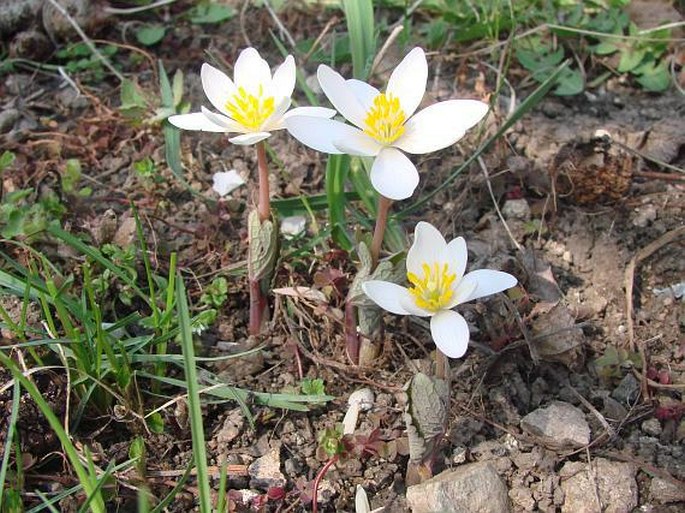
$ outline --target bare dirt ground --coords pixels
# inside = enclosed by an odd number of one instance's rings
[[[427,219],[445,233],[467,238],[472,268],[499,268],[518,276],[521,286],[516,297],[498,297],[467,306],[463,312],[472,327],[472,347],[463,360],[453,361],[450,423],[435,470],[457,469],[471,463],[488,462],[502,478],[513,512],[673,512],[685,510],[685,315],[683,293],[685,277],[685,184],[682,174],[654,164],[654,160],[685,168],[685,102],[678,91],[649,96],[613,79],[600,89],[568,100],[548,98],[517,125],[452,186],[402,224],[410,234],[417,219]],[[228,382],[259,392],[295,389],[303,377],[322,378],[335,400],[306,414],[253,407],[257,426],[251,429],[235,404],[208,405],[205,418],[211,465],[226,460],[233,465],[229,481],[236,510],[299,511],[311,498],[311,482],[325,461],[317,450],[319,434],[342,420],[349,393],[366,385],[375,393],[374,407],[361,416],[360,434],[374,433],[387,444],[385,453],[334,466],[320,487],[323,511],[353,511],[355,485],[363,484],[374,507],[406,511],[407,440],[403,415],[408,400],[403,386],[418,369],[429,369],[433,347],[424,323],[387,316],[385,345],[374,368],[354,368],[345,358],[341,322],[344,294],[354,268],[347,255],[333,249],[280,264],[276,286],[311,285],[317,277],[335,276],[341,294],[331,292],[327,307],[298,301],[289,309],[276,297],[273,325],[263,353],[214,369]],[[198,337],[207,355],[248,348],[246,280],[237,273],[244,258],[245,208],[252,201],[243,187],[214,209],[185,191],[165,166],[162,135],[158,125],[134,124],[121,115],[116,80],[92,81],[77,72],[72,85],[55,73],[18,66],[0,77],[0,146],[17,154],[17,162],[2,177],[4,191],[27,186],[57,190],[66,159],[79,158],[92,196],[70,202],[63,222],[72,232],[87,234],[95,244],[133,242],[129,202],[134,201],[144,221],[155,267],[162,272],[169,253],[176,250],[193,301],[217,274],[229,278],[229,298],[214,325]],[[157,86],[156,58],[162,59],[167,70],[184,69],[187,97],[195,107],[205,101],[197,75],[206,49],[230,63],[245,44],[242,28],[274,63],[281,59],[270,41],[257,41],[274,23],[265,11],[250,9],[247,16],[207,30],[177,23],[154,53],[123,48],[114,59],[152,98]],[[257,166],[252,153],[214,134],[182,133],[183,153],[189,184],[211,198],[211,174],[233,168],[250,178]],[[76,483],[52,452],[60,448],[28,398],[20,416],[21,445],[27,459],[27,486],[54,491]],[[147,436],[149,484],[159,496],[173,487],[189,460],[190,433],[182,411],[167,409],[165,434]],[[272,176],[273,196],[286,197],[323,191],[324,160],[281,133],[270,142],[284,164]],[[102,461],[126,459],[135,424],[114,416],[82,424],[77,434]],[[491,94],[490,74],[474,60],[465,76],[447,54],[430,57],[431,74],[441,62],[441,74],[428,93],[429,100],[475,95],[474,84]],[[418,195],[438,185],[474,146],[474,137],[418,163],[423,177]],[[280,21],[311,36],[323,30],[329,14],[288,8]],[[58,373],[37,377],[58,414],[63,412],[65,377]],[[40,247],[67,273],[77,257],[48,239]],[[153,159],[163,179],[151,182],[133,171],[131,165],[145,156]],[[123,26],[92,28],[97,37],[128,44]],[[191,483],[170,510],[191,511],[195,491]],[[134,511],[135,494],[121,487],[121,511]],[[539,418],[556,406],[552,416],[567,423],[555,429]],[[504,114],[497,111],[487,130],[495,129]],[[63,502],[60,511],[76,511],[76,502]]]

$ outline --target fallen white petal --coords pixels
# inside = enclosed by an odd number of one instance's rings
[[[435,314],[431,319],[430,323],[431,335],[437,347],[442,353],[451,358],[459,358],[463,356],[467,349],[470,336],[468,325],[465,319],[457,312],[450,310],[444,310]]]
[[[229,143],[230,142],[237,145],[250,145],[255,144],[267,138],[271,135],[270,132],[253,132],[240,135],[229,139]]]
[[[245,183],[243,179],[236,170],[230,170],[226,172],[218,172],[213,175],[213,184],[212,189],[222,197],[228,194]]]
[[[414,113],[420,104],[425,93],[427,81],[428,71],[427,63],[424,51],[420,48],[416,47],[408,53],[392,73],[387,86],[387,92],[398,98],[401,106],[406,116],[409,117]]]
[[[315,150],[326,153],[335,154],[344,153],[334,145],[334,141],[340,141],[354,137],[359,130],[356,128],[336,120],[317,117],[305,116],[293,116],[284,120],[285,125],[289,133],[305,145]]]
[[[507,273],[500,271],[484,269],[480,269],[467,273],[462,280],[463,284],[475,283],[476,285],[473,291],[465,298],[461,302],[469,301],[500,292],[515,286],[518,280],[513,276]]]
[[[219,111],[223,113],[227,113],[226,106],[227,102],[236,92],[236,87],[232,80],[224,73],[218,69],[204,62],[201,68],[201,80],[205,94],[214,107]]]
[[[214,123],[201,112],[185,114],[171,116],[167,119],[170,123],[178,128],[188,130],[196,130],[210,132],[223,133],[231,131],[225,127],[220,126]]]
[[[408,289],[394,283],[378,280],[370,280],[362,283],[362,288],[365,294],[375,303],[383,309],[389,312],[400,315],[408,315],[412,313],[402,306],[401,300],[404,300],[405,303],[413,301]]]
[[[440,256],[439,260],[448,264],[451,273],[455,273],[458,282],[464,275],[466,269],[468,258],[468,254],[466,242],[463,237],[457,237],[446,245]]]
[[[289,216],[282,219],[280,225],[280,231],[284,234],[292,237],[301,234],[305,230],[306,224],[306,217],[299,215],[294,216]]]
[[[417,170],[413,163],[401,152],[394,148],[383,148],[374,161],[370,174],[370,179],[374,188],[382,195],[393,200],[402,200],[410,197],[418,185],[419,181],[419,175]]]
[[[368,500],[367,495],[364,489],[361,485],[357,485],[355,497],[355,513],[370,513],[370,504]]]
[[[374,99],[380,94],[380,91],[366,82],[356,79],[347,79],[346,83],[361,105],[364,110],[368,111],[373,104]]]
[[[453,144],[463,137],[466,131],[483,118],[489,109],[488,105],[482,102],[473,100],[449,100],[442,102],[436,103],[420,111],[405,123],[405,133],[393,144],[399,148],[409,153],[416,154],[424,154],[445,148]]]
[[[272,80],[272,94],[277,97],[291,97],[296,83],[296,70],[294,58],[290,55],[288,55],[282,64],[274,72]]]
[[[271,72],[268,63],[259,55],[258,51],[250,47],[243,50],[239,55],[235,63],[234,70],[234,79],[236,87],[244,87],[247,92],[256,95],[259,93],[260,86],[268,89],[271,83]],[[272,95],[273,91],[265,90],[262,92],[267,95]]]
[[[317,77],[322,89],[332,104],[345,118],[359,127],[363,127],[366,111],[355,95],[352,89],[346,82],[344,78],[339,74],[326,65],[320,65],[317,71]]]
[[[427,222],[421,221],[416,225],[415,230],[414,241],[407,254],[406,262],[407,270],[421,278],[424,274],[422,268],[423,264],[431,265],[436,262],[444,262],[440,259],[443,254],[447,244],[443,236],[434,226]]]

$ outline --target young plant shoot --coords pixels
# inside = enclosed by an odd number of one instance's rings
[[[201,79],[205,94],[218,113],[203,107],[200,112],[171,116],[168,122],[181,129],[237,134],[229,138],[230,143],[241,145],[256,145],[258,168],[258,209],[250,213],[248,223],[249,244],[248,271],[250,286],[250,334],[256,335],[261,332],[267,311],[266,296],[269,278],[276,260],[277,245],[276,234],[271,216],[267,158],[264,140],[274,131],[284,129],[287,118],[297,115],[312,119],[333,117],[335,110],[317,107],[303,107],[291,109],[291,98],[296,80],[295,62],[292,56],[287,56],[283,63],[272,73],[268,64],[254,48],[247,48],[241,52],[235,63],[233,80],[221,71],[206,63],[201,67]]]
[[[453,309],[460,304],[503,291],[516,285],[518,280],[508,273],[485,269],[465,273],[468,255],[465,239],[459,237],[447,243],[441,233],[432,225],[422,221],[416,225],[414,242],[408,252],[406,261],[407,279],[411,286],[407,288],[391,282],[370,279],[362,285],[365,294],[384,310],[400,315],[415,315],[430,318],[431,335],[437,347],[436,358],[438,375],[445,371],[441,354],[454,358],[461,358],[466,352],[470,336],[467,321]]]

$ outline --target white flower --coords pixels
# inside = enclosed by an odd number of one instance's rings
[[[218,172],[213,175],[213,184],[212,188],[221,198],[227,195],[231,192],[245,183],[245,181],[236,170],[230,170],[227,172]]]
[[[289,110],[296,79],[296,71],[294,59],[290,54],[272,75],[269,65],[254,48],[247,48],[241,52],[234,65],[234,81],[225,74],[207,63],[202,64],[201,73],[202,84],[205,94],[218,113],[202,107],[201,112],[171,116],[168,121],[178,128],[214,132],[232,132],[240,134],[229,139],[233,144],[250,145],[262,141],[271,135],[271,131],[285,128],[284,120],[293,115],[318,116],[329,118],[336,114],[334,110],[318,107],[302,107]]]
[[[463,137],[466,131],[480,121],[488,111],[488,104],[473,100],[449,100],[434,104],[414,114],[422,100],[426,89],[428,68],[424,51],[417,47],[406,56],[391,75],[386,89],[383,93],[367,83],[355,79],[347,80],[326,65],[319,66],[317,75],[322,89],[333,105],[353,126],[331,119],[315,119],[294,115],[285,121],[288,131],[305,145],[325,153],[375,157],[370,176],[373,186],[382,195],[395,201],[411,197],[419,181],[418,170],[404,153],[423,154],[446,148]]]
[[[366,281],[362,286],[367,296],[386,311],[401,315],[431,316],[430,326],[432,337],[438,349],[449,357],[456,358],[463,356],[467,349],[469,338],[469,329],[464,317],[451,309],[462,303],[500,292],[517,284],[516,277],[504,272],[491,270],[477,270],[465,274],[468,254],[465,240],[460,236],[448,244],[438,230],[427,222],[418,222],[415,231],[415,240],[408,252],[406,261],[408,282],[412,285],[410,289],[390,282],[375,280]]]

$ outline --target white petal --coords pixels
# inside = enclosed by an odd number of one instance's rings
[[[258,51],[250,47],[242,51],[235,62],[234,71],[234,78],[236,87],[244,87],[247,92],[258,95],[260,87],[268,89],[271,83],[271,72],[268,63],[259,55]],[[273,91],[263,90],[263,94],[272,95]]]
[[[372,301],[385,310],[392,313],[402,315],[408,315],[411,313],[402,305],[401,300],[405,303],[413,301],[408,289],[394,283],[378,280],[368,280],[361,285],[364,292]]]
[[[389,80],[386,92],[398,98],[406,116],[409,117],[416,111],[425,93],[428,73],[427,63],[424,51],[421,48],[417,47],[412,50],[407,55],[393,71]]]
[[[453,295],[452,299],[446,307],[448,309],[454,308],[456,306],[469,300],[469,296],[475,291],[477,284],[474,280],[463,280],[456,280],[452,287]]]
[[[291,98],[296,82],[296,70],[294,58],[290,55],[288,55],[282,64],[274,71],[272,82],[272,95],[279,97]]]
[[[347,79],[346,83],[366,112],[373,104],[374,99],[380,94],[379,90],[367,83],[356,79]]]
[[[338,139],[333,141],[334,146],[340,150],[343,153],[355,156],[376,156],[384,147],[374,139],[358,129],[354,128],[354,132],[347,134],[344,139]]]
[[[226,113],[226,104],[231,97],[236,93],[236,87],[232,80],[224,73],[211,65],[204,63],[201,69],[201,80],[205,94],[214,107],[221,112]]]
[[[370,513],[370,505],[368,500],[367,495],[364,489],[361,485],[357,485],[355,499],[355,513]]]
[[[383,148],[374,161],[370,174],[370,178],[373,186],[379,193],[387,198],[394,200],[401,200],[410,197],[413,193],[419,182],[419,175],[417,170],[413,163],[401,152],[394,148]]]
[[[197,130],[209,132],[225,133],[230,131],[230,129],[216,124],[209,119],[202,112],[170,116],[167,121],[178,128],[188,130]]]
[[[240,176],[236,170],[230,170],[227,172],[218,172],[213,175],[213,184],[212,189],[222,197],[234,190],[245,183],[245,180]]]
[[[355,95],[352,89],[346,82],[342,76],[326,65],[320,65],[317,72],[317,76],[322,89],[332,104],[345,118],[359,127],[363,126],[366,113],[364,108]]]
[[[283,97],[277,100],[274,111],[270,117],[262,124],[261,130],[274,130],[284,128],[282,121],[286,111],[290,108],[292,101],[290,97]]]
[[[240,135],[229,139],[229,143],[230,142],[237,145],[250,145],[255,144],[267,138],[271,135],[270,132],[253,132]]]
[[[337,112],[333,109],[318,107],[297,107],[287,111],[278,121],[273,121],[272,130],[276,130],[286,128],[285,120],[294,116],[303,116],[327,118],[332,118]]]
[[[507,273],[500,271],[481,269],[466,274],[463,278],[460,286],[466,286],[471,283],[475,283],[475,287],[473,291],[460,301],[460,303],[477,299],[482,297],[500,292],[517,285],[517,279],[513,276]]]
[[[321,107],[309,106],[304,107],[298,107],[294,108],[287,112],[284,116],[286,119],[290,117],[299,115],[301,116],[320,117],[329,119],[336,115],[336,111],[333,109]]]
[[[343,152],[334,145],[334,141],[343,141],[347,139],[352,139],[360,131],[356,128],[341,122],[335,120],[308,116],[293,116],[284,120],[285,125],[290,134],[302,143],[311,148],[325,153],[336,154],[340,154]]]
[[[431,335],[438,349],[447,356],[451,358],[459,358],[463,356],[467,349],[470,336],[468,325],[465,319],[457,312],[450,310],[443,310],[434,315],[430,320]]]
[[[448,243],[442,253],[439,260],[442,262],[447,263],[451,272],[456,274],[457,283],[463,277],[466,269],[468,257],[467,245],[463,237],[458,237]]]
[[[411,154],[422,154],[443,149],[453,144],[463,137],[466,131],[483,118],[489,109],[488,105],[482,102],[474,100],[449,100],[431,105],[419,112],[405,123],[405,133],[393,144]]]
[[[426,264],[431,265],[436,262],[442,262],[441,258],[445,251],[447,244],[443,236],[434,226],[427,222],[421,221],[415,226],[415,232],[414,241],[408,252],[406,261],[407,271],[415,274],[420,277],[423,276],[422,264]]]
[[[223,127],[227,130],[224,131],[241,132],[245,132],[244,127],[232,119],[224,115],[215,113],[203,106],[202,105],[201,110],[202,114],[213,123]]]

